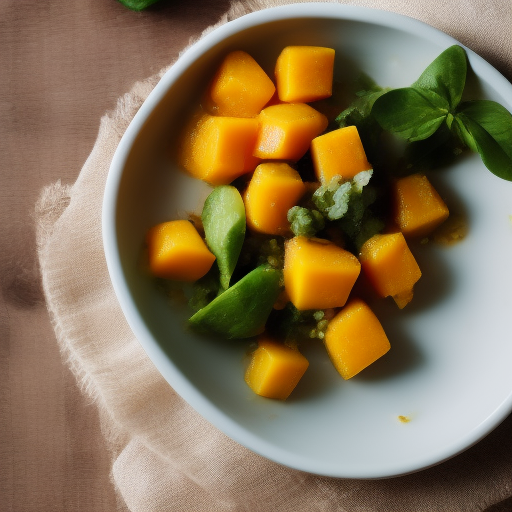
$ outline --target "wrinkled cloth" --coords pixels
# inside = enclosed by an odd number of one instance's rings
[[[151,362],[128,326],[118,303],[110,281],[103,251],[101,228],[102,199],[110,162],[123,133],[140,106],[166,70],[138,83],[118,101],[117,108],[102,118],[96,142],[75,184],[67,187],[58,182],[43,189],[36,206],[37,246],[46,303],[65,363],[72,371],[82,391],[98,408],[102,421],[102,430],[112,456],[112,482],[119,496],[118,509],[135,512],[166,511],[249,511],[253,512],[320,511],[480,511],[512,496],[512,422],[509,418],[484,440],[464,453],[434,468],[398,478],[372,481],[326,478],[287,468],[255,454],[227,437],[198,414],[170,387]],[[350,3],[394,11],[420,19],[452,35],[487,59],[508,76],[512,76],[511,7],[508,2],[465,0],[438,3],[391,0],[365,0]],[[235,3],[218,23],[224,23],[251,11],[287,2],[253,1]]]

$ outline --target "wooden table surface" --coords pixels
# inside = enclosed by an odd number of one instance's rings
[[[72,185],[94,144],[101,116],[115,107],[117,99],[130,89],[133,83],[153,74],[174,60],[191,37],[218,20],[229,6],[228,0],[163,0],[144,13],[131,12],[115,0],[3,0],[0,4],[0,219],[0,486],[0,510],[7,512],[99,512],[116,510],[116,500],[109,478],[109,457],[100,429],[96,410],[82,396],[71,373],[63,363],[42,295],[37,262],[33,210],[41,188],[58,180]],[[512,510],[510,502],[492,510]]]
[[[163,0],[148,11],[141,13],[132,12],[115,0],[53,0],[43,1],[3,0],[0,4],[0,219],[0,447],[0,511],[19,512],[45,511],[95,512],[116,510],[115,499],[109,480],[109,459],[100,430],[96,410],[83,399],[69,370],[63,364],[42,296],[37,265],[33,211],[40,189],[60,179],[65,184],[73,184],[94,144],[101,116],[116,106],[117,99],[130,89],[132,84],[151,75],[173,61],[192,36],[218,20],[228,7],[228,0]]]

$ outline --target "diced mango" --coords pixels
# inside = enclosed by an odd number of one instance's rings
[[[294,306],[299,310],[322,309],[341,307],[345,304],[360,272],[361,266],[357,258],[349,252],[324,239],[297,236],[285,242],[284,280],[286,292]]]
[[[325,335],[324,342],[331,361],[341,376],[346,380],[351,378],[367,367],[388,352],[390,348],[390,343],[379,320],[367,304],[359,299],[352,299],[329,323]]]
[[[290,46],[283,49],[276,62],[275,74],[278,93],[280,100],[288,102],[311,102],[330,97],[332,92],[335,49],[312,46]]]
[[[297,171],[286,163],[271,162],[258,165],[244,194],[244,200],[246,211],[247,224],[250,229],[258,232],[270,234],[287,234],[290,229],[290,224],[287,219],[287,211],[297,203],[306,190],[306,186]]]
[[[273,96],[276,89],[273,82],[252,56],[243,51],[233,51],[225,57],[213,79],[209,89],[210,103],[207,107],[213,114],[232,117],[255,117]]]
[[[262,110],[258,118],[260,126],[254,152],[254,156],[262,159],[299,160],[308,150],[312,140],[327,128],[328,121],[325,116],[308,105],[303,103],[285,104],[271,105]]]
[[[308,360],[296,349],[263,337],[258,340],[258,348],[253,352],[251,360],[245,374],[245,381],[256,394],[269,398],[286,400],[298,383],[309,366]]]
[[[173,220],[156,225],[149,230],[146,240],[148,245],[149,263],[150,272],[158,277],[188,282],[193,282],[204,276],[210,269],[215,260],[215,256],[210,251],[192,223],[186,220]]]
[[[356,126],[350,126],[341,128],[316,137],[311,143],[311,154],[317,179],[323,183],[327,183],[335,176],[340,176],[346,179],[350,179],[360,172],[371,169],[372,165],[368,161]]]
[[[421,271],[401,232],[388,234],[379,234],[375,235],[365,242],[361,248],[360,257],[362,269],[380,297],[392,296],[401,309],[413,298],[413,287],[422,275]]]
[[[435,228],[447,219],[449,215],[449,211],[445,203],[428,179],[425,175],[418,174],[414,174],[399,179],[393,184],[394,202],[394,220],[400,230],[406,237],[411,236],[426,236],[432,232]]]
[[[255,144],[258,128],[258,122],[256,118],[243,118],[212,116],[203,112],[197,112],[186,126],[182,138],[178,158],[179,164],[193,176],[214,185],[229,184],[236,178],[245,173],[253,170],[259,161],[252,155]]]

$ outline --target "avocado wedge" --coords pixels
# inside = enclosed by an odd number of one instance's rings
[[[248,338],[263,332],[267,319],[282,288],[282,272],[266,265],[261,265],[245,276],[232,286],[217,296],[214,300],[194,314],[189,320],[191,327],[200,332],[219,335],[229,339],[240,338]]]
[[[205,202],[201,217],[205,233],[206,242],[211,251],[215,255],[220,274],[220,283],[223,290],[227,289],[243,245],[246,228],[246,219],[244,203],[239,191],[230,184],[217,187],[210,193]]]

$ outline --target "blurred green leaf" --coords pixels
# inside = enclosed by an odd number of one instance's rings
[[[145,9],[151,5],[159,1],[160,0],[118,0],[120,3],[132,10],[136,11],[140,11]]]

